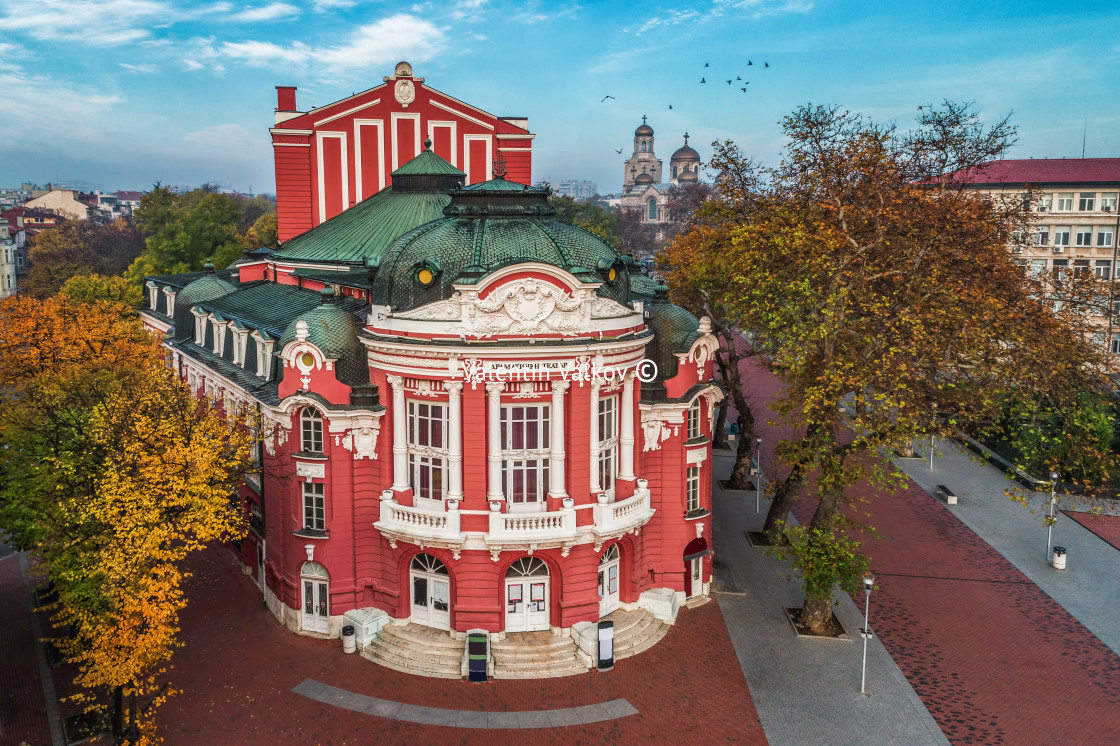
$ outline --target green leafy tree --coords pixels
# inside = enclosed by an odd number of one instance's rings
[[[54,294],[72,277],[92,274],[119,275],[144,251],[145,245],[142,237],[133,224],[127,220],[119,219],[106,224],[100,224],[85,220],[66,221],[53,230],[41,232],[31,239],[28,258],[30,266],[26,278],[21,281],[21,291],[37,298],[45,298]]]
[[[237,200],[230,196],[198,189],[179,196],[162,187],[158,187],[142,197],[136,220],[144,234],[147,249],[128,269],[127,277],[138,286],[145,275],[173,274],[200,270],[209,258],[217,267],[224,267],[241,257],[244,247],[244,240],[238,229],[244,219]]]

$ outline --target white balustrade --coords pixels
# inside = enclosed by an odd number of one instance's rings
[[[603,535],[624,533],[637,528],[648,522],[655,512],[651,507],[650,498],[650,492],[648,488],[638,488],[630,498],[612,503],[597,504],[593,507],[594,513],[594,532],[599,535]]]
[[[510,513],[490,512],[489,517],[489,534],[486,541],[497,544],[517,542],[534,543],[567,539],[574,539],[576,535],[576,513],[574,509],[562,509],[554,512],[538,513]]]
[[[392,500],[383,499],[381,503],[381,519],[373,525],[381,532],[395,536],[407,541],[411,539],[461,542],[463,538],[460,527],[460,513],[456,508],[445,511],[434,511],[401,505]]]

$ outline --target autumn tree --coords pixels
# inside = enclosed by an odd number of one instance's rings
[[[178,641],[179,613],[185,604],[182,588],[184,559],[211,541],[238,537],[242,531],[240,508],[229,500],[250,462],[251,431],[207,401],[199,401],[165,364],[161,346],[124,304],[106,300],[83,303],[62,295],[42,301],[19,295],[0,302],[0,393],[5,413],[0,425],[0,525],[23,548],[37,554],[57,594],[52,620],[61,633],[55,643],[77,668],[78,699],[105,714],[117,743],[141,744],[155,741],[154,711],[172,693],[164,673]]]
[[[59,296],[74,303],[94,303],[98,301],[110,301],[134,309],[140,307],[144,300],[141,290],[122,276],[93,275],[76,275],[67,280],[59,291]]]
[[[756,185],[722,207],[728,220],[699,228],[693,239],[711,254],[722,251],[723,274],[693,286],[724,294],[729,319],[784,388],[772,404],[785,424],[796,426],[802,435],[779,443],[778,454],[789,474],[778,483],[771,514],[787,555],[802,576],[805,601],[800,622],[819,634],[830,626],[833,588],[855,591],[867,564],[857,536],[870,528],[861,518],[859,483],[897,488],[904,480],[885,456],[917,435],[948,434],[963,423],[990,424],[1011,397],[1069,411],[1106,391],[1100,347],[1091,343],[1093,319],[1073,305],[1056,308],[1049,298],[1050,288],[1016,264],[1006,246],[1008,237],[1028,227],[1020,207],[966,193],[953,178],[943,178],[940,168],[980,168],[1012,144],[1015,132],[1005,120],[986,128],[967,105],[948,104],[922,111],[915,132],[903,133],[834,107],[803,106],[782,121],[788,141],[781,167],[763,175],[743,159],[737,165]],[[1111,466],[1111,457],[1083,427],[1070,427],[1059,435],[1087,471],[1099,476]],[[813,517],[807,526],[784,526],[785,514],[798,495],[817,501]],[[1093,277],[1070,278],[1082,298],[1094,296]]]
[[[56,229],[42,232],[31,239],[28,256],[30,264],[27,275],[21,282],[21,291],[38,298],[44,298],[56,293],[70,277],[89,274],[120,275],[144,251],[145,245],[141,235],[129,220],[118,219],[104,225],[86,220],[65,221]]]

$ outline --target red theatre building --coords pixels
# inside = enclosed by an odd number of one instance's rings
[[[471,184],[493,179],[493,162],[503,160],[509,178],[517,183],[531,184],[531,134],[525,117],[498,117],[426,86],[424,78],[414,76],[411,64],[400,62],[384,84],[323,107],[304,112],[297,110],[296,87],[279,86],[275,128],[271,129],[275,162],[280,241],[287,241],[389,187],[391,172],[420,154],[425,139],[431,139],[433,152],[466,174],[466,183]]]
[[[572,670],[584,670],[594,655],[594,623],[609,617],[619,626],[652,634],[674,621],[680,604],[708,593],[711,569],[711,422],[721,391],[711,380],[716,341],[707,322],[668,302],[666,288],[639,273],[636,263],[590,232],[559,219],[547,201],[548,192],[518,182],[529,177],[528,139],[513,140],[526,152],[517,173],[472,161],[474,126],[500,150],[505,124],[428,88],[402,62],[384,87],[282,123],[311,148],[276,147],[278,175],[292,151],[310,160],[303,184],[286,183],[287,194],[309,194],[307,203],[280,202],[282,226],[303,220],[313,228],[251,253],[227,270],[147,278],[146,324],[160,331],[184,380],[231,411],[258,413],[265,424],[260,451],[262,470],[240,490],[252,530],[239,549],[275,617],[295,632],[333,637],[351,623],[366,657],[416,673],[458,676],[464,632],[477,629],[493,633],[496,664],[507,633],[552,630],[554,641],[572,646]],[[350,195],[362,196],[350,209],[321,211],[324,140],[339,140]],[[400,136],[398,108],[419,115],[414,126],[446,131],[443,153]],[[372,127],[380,161],[359,180],[349,164],[369,166],[366,148],[348,149],[363,118],[383,122]],[[426,663],[412,661],[392,645],[430,645]],[[521,676],[565,671],[556,663]],[[346,138],[326,134],[335,125]]]

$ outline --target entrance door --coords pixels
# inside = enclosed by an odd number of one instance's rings
[[[692,597],[700,594],[703,588],[702,573],[702,569],[703,557],[697,557],[690,560],[688,564],[688,586],[686,590],[687,597]]]
[[[302,601],[301,630],[328,634],[330,629],[329,614],[329,576],[325,568],[317,562],[304,563],[301,573]]]
[[[603,555],[598,570],[598,592],[600,600],[600,618],[604,617],[619,608],[619,554],[618,543],[612,545]]]
[[[527,557],[516,560],[507,572],[505,582],[506,632],[541,631],[550,629],[548,604],[549,592],[549,580],[547,567],[539,558]]]
[[[449,574],[447,568],[435,557],[422,553],[413,558],[410,568],[411,604],[411,621],[422,625],[450,631],[450,611]]]

